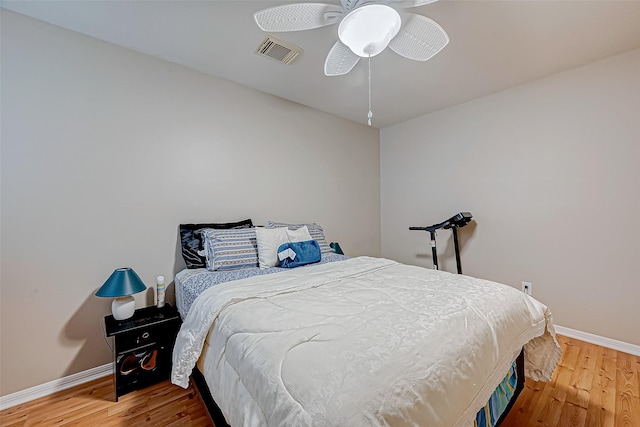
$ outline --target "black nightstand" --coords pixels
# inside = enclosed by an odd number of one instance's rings
[[[138,309],[131,318],[119,321],[114,319],[112,315],[105,316],[106,335],[114,338],[114,376],[116,396],[116,401],[121,396],[131,391],[143,388],[152,384],[168,379],[171,371],[173,346],[181,324],[181,320],[177,310],[167,303],[162,309],[155,306]]]

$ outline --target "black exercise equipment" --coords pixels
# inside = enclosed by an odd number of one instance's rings
[[[428,231],[430,234],[430,245],[432,249],[433,263],[433,268],[438,270],[438,264],[436,246],[436,231],[440,229],[451,229],[454,237],[454,244],[457,267],[458,274],[462,274],[458,240],[457,229],[465,226],[471,221],[472,215],[468,212],[460,212],[443,222],[426,227],[409,227],[409,230],[413,230]]]

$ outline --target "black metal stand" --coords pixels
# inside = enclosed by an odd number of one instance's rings
[[[471,221],[472,215],[468,212],[461,212],[443,222],[426,227],[409,227],[409,230],[413,230],[428,231],[430,234],[430,245],[432,249],[433,269],[438,270],[438,264],[436,244],[436,231],[440,229],[451,229],[454,237],[454,247],[458,274],[462,274],[461,262],[460,258],[458,237],[457,233],[457,229],[466,225]]]
[[[458,274],[462,274],[461,263],[459,249],[457,230],[458,226],[452,226],[451,229],[453,234],[454,240],[454,246],[456,259],[457,271]]]
[[[430,230],[430,239],[431,237],[430,244],[432,249],[433,267],[436,270],[438,270],[437,250],[436,247],[436,231],[434,230]]]

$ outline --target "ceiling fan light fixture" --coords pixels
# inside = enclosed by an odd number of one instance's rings
[[[391,7],[379,4],[371,4],[357,8],[344,17],[339,26],[338,31],[338,36],[342,43],[349,47],[353,53],[361,57],[372,57],[377,55],[384,50],[399,31],[402,22],[399,13]]]

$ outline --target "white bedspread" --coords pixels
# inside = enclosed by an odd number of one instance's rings
[[[232,427],[261,425],[276,426],[472,426],[475,415],[502,379],[521,348],[525,346],[526,374],[535,380],[549,380],[560,355],[550,312],[547,307],[527,295],[508,286],[460,275],[400,264],[386,259],[359,257],[350,260],[225,283],[208,289],[194,302],[178,335],[173,356],[172,382],[184,388],[207,338],[212,364],[208,369],[208,381],[214,398]]]

